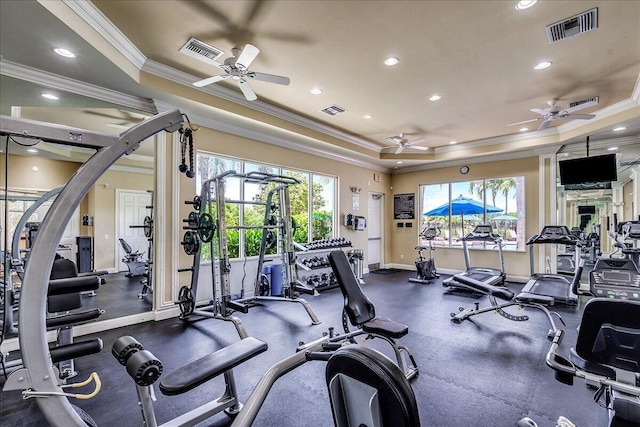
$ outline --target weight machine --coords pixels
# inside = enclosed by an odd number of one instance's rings
[[[240,320],[231,314],[236,311],[248,313],[249,308],[261,301],[280,301],[301,303],[315,325],[321,323],[306,300],[296,297],[294,290],[298,285],[293,244],[292,222],[289,207],[289,185],[294,185],[299,183],[295,178],[259,172],[239,173],[232,171],[227,171],[207,180],[202,183],[200,194],[186,204],[191,204],[195,207],[187,219],[182,244],[187,254],[194,256],[192,267],[178,270],[191,272],[191,282],[180,289],[177,303],[180,308],[182,318],[187,319],[193,314],[232,322],[242,339],[248,336]],[[252,296],[246,297],[243,283],[239,299],[233,299],[231,291],[230,267],[227,229],[261,229],[262,233],[254,291]],[[232,178],[239,179],[243,182],[263,185],[274,184],[273,188],[267,193],[266,201],[225,200],[225,187],[227,180]],[[202,243],[210,243],[212,258],[217,254],[218,260],[213,259],[211,263],[212,289],[212,298],[208,304],[197,307],[195,298],[197,294],[202,247]],[[251,225],[235,226],[227,224],[225,204],[265,206],[264,225]],[[269,296],[269,285],[262,271],[267,249],[279,246],[279,255],[283,266],[282,271],[283,296]]]
[[[68,397],[82,397],[65,392],[64,387],[69,387],[60,381],[47,342],[45,320],[49,277],[56,251],[64,232],[60,224],[67,224],[82,200],[99,179],[119,158],[136,150],[141,142],[163,130],[177,132],[184,118],[177,109],[154,116],[141,122],[119,135],[108,135],[71,127],[0,115],[0,135],[19,141],[22,145],[34,145],[41,141],[72,146],[94,149],[95,153],[81,166],[64,187],[49,210],[40,228],[34,245],[30,252],[30,259],[25,268],[19,311],[19,339],[24,367],[11,373],[5,384],[5,390],[10,383],[13,390],[21,390],[25,397],[37,397],[36,402],[47,420],[52,426],[83,427],[87,425],[69,402]],[[73,344],[67,350],[67,356],[74,357],[83,354],[84,350]],[[93,397],[97,391],[84,398]],[[71,384],[75,386],[84,384]]]

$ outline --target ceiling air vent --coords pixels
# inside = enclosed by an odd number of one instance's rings
[[[596,29],[598,25],[597,20],[597,8],[595,8],[590,10],[556,23],[550,25],[546,27],[547,35],[550,43],[554,43],[567,38],[571,37]]]
[[[334,104],[321,110],[323,112],[329,115],[334,116],[338,114],[343,113],[347,110]]]
[[[208,63],[217,64],[216,59],[223,55],[225,53],[223,51],[205,43],[194,38],[190,38],[188,42],[178,51],[182,53],[197,59]]]
[[[598,104],[599,100],[599,97],[595,96],[597,97],[593,97],[574,102],[570,102],[568,105],[568,108],[571,109],[582,105],[583,107],[581,108],[587,108]],[[584,105],[584,104],[588,104],[589,105]]]

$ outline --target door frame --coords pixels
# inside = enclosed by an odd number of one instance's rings
[[[384,205],[384,193],[374,192],[369,192],[369,196],[368,205],[375,199],[379,201],[378,208],[378,216],[379,222],[378,226],[379,232],[379,239],[380,243],[379,248],[379,268],[385,268],[385,256],[384,258],[385,250],[384,251],[385,243],[385,230],[384,226],[385,222],[384,213],[385,212]],[[367,262],[365,266],[365,272],[369,272],[368,271],[369,262],[367,258]],[[370,230],[371,228],[371,222],[367,229]],[[369,240],[369,233],[367,236],[367,243]]]
[[[120,222],[121,208],[120,201],[122,195],[127,193],[132,194],[146,195],[150,196],[149,192],[144,190],[128,189],[116,189],[114,220],[114,228],[115,232],[114,239],[114,270],[112,271],[119,272],[123,270],[120,270],[121,259],[119,255],[121,249],[121,245],[117,237],[120,236]],[[142,225],[142,222],[139,223]]]

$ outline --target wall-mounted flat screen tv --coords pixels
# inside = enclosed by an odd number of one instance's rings
[[[558,161],[561,185],[570,185],[590,183],[617,181],[616,154],[603,155]]]
[[[580,215],[584,215],[588,214],[592,215],[596,213],[595,210],[595,206],[589,205],[584,205],[582,206],[578,206],[578,214]]]

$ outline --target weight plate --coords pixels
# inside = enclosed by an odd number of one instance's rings
[[[215,230],[215,226],[212,215],[205,212],[200,215],[199,220],[198,234],[203,242],[210,242],[213,238]]]
[[[200,249],[200,242],[198,236],[195,232],[191,231],[187,231],[184,235],[181,243],[187,255],[193,255],[197,253]]]
[[[199,227],[200,217],[198,213],[194,211],[192,211],[191,213],[190,211],[187,221],[188,227],[190,227],[194,229],[196,229]]]
[[[181,318],[185,318],[190,316],[192,314],[195,307],[195,302],[190,287],[186,286],[181,286],[178,296],[178,303],[181,314]]]
[[[147,238],[151,238],[153,233],[153,219],[149,216],[145,216],[144,221],[144,233]]]

